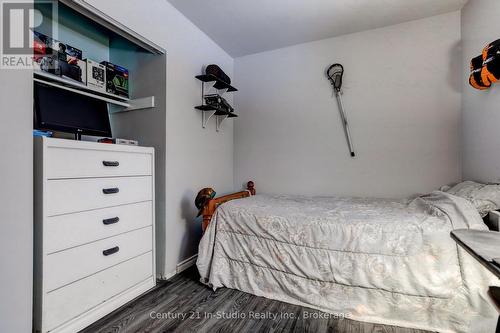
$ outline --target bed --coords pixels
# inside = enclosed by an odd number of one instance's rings
[[[491,273],[483,268],[457,245],[450,237],[450,231],[463,228],[487,229],[475,206],[467,199],[447,192],[436,191],[413,199],[398,200],[330,197],[311,197],[276,195],[245,195],[243,191],[227,200],[221,200],[212,204],[210,210],[205,211],[211,218],[200,244],[197,264],[202,281],[214,289],[224,287],[236,289],[256,295],[316,309],[329,313],[356,320],[442,332],[493,332],[498,315],[488,300],[487,286],[498,284]]]

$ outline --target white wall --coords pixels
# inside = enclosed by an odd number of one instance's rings
[[[32,87],[32,72],[27,70],[8,70],[0,69],[0,116],[2,120],[0,147],[1,158],[0,165],[0,312],[0,332],[31,332],[32,316],[33,237],[33,155],[32,126],[33,122],[32,103],[33,96]]]
[[[167,140],[166,163],[166,221],[157,221],[158,253],[158,273],[168,276],[175,272],[177,263],[196,253],[201,230],[200,224],[193,222],[197,212],[194,208],[194,199],[199,189],[208,186],[214,187],[219,194],[233,191],[233,122],[226,122],[222,131],[216,134],[215,122],[211,121],[207,129],[201,129],[201,113],[193,108],[201,102],[201,85],[193,76],[200,74],[204,65],[212,63],[218,64],[232,77],[234,60],[165,0],[147,0],[147,7],[143,1],[124,0],[86,0],[92,5],[163,47],[167,50]]]
[[[500,148],[500,135],[498,135],[500,120],[500,85],[497,84],[485,92],[474,89],[468,85],[469,65],[471,58],[480,55],[485,45],[500,38],[500,22],[498,18],[500,11],[500,0],[470,0],[462,10],[463,67],[462,71],[463,93],[463,161],[464,179],[488,182],[500,182],[500,157],[498,153]]]
[[[460,180],[461,61],[460,46],[460,12],[447,14],[379,29],[294,46],[235,59],[235,79],[241,92],[235,95],[236,111],[241,117],[235,121],[235,187],[249,179],[255,180],[258,192],[286,193],[315,195],[334,194],[395,197],[433,190],[442,185]],[[357,156],[354,160],[350,158],[332,89],[325,75],[326,68],[335,61],[345,65],[344,98]]]

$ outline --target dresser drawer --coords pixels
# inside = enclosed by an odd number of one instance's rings
[[[150,252],[105,270],[52,292],[46,294],[43,325],[44,331],[53,329],[102,303],[132,287],[152,277],[152,254]]]
[[[141,229],[66,250],[45,256],[45,266],[46,264],[44,291],[48,292],[88,276],[136,256],[143,254],[152,250],[152,226]]]
[[[144,177],[125,177],[55,180],[47,180],[45,197],[46,203],[46,215],[51,216],[77,212],[139,202],[152,200],[152,176],[146,176]]]
[[[48,254],[113,236],[126,232],[148,226],[153,224],[152,210],[153,204],[151,201],[137,203],[107,208],[77,213],[56,216],[48,218],[44,226],[44,254]]]
[[[100,177],[127,176],[137,176],[152,175],[152,154],[99,150],[82,149],[60,148],[55,147],[53,148],[48,148],[46,163],[46,175],[47,179],[67,178]]]

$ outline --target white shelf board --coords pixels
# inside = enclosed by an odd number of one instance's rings
[[[120,96],[106,92],[96,91],[84,84],[74,80],[68,79],[40,70],[34,70],[34,75],[53,81],[75,88],[80,89],[86,91],[95,95],[100,95],[125,102],[127,102],[131,99],[124,97]]]
[[[156,107],[155,106],[155,99],[153,95],[149,97],[134,99],[130,100],[130,106],[123,110],[120,111],[123,112],[139,110]]]
[[[48,81],[40,79],[34,78],[34,81],[37,82],[49,85],[57,88],[69,91],[82,95],[90,97],[104,101],[108,103],[128,108],[130,108],[130,104],[105,97],[97,95],[93,93],[73,88],[53,82]]]
[[[86,96],[101,100],[114,105],[125,108],[113,111],[111,113],[125,112],[146,109],[155,107],[155,100],[153,96],[135,99],[131,99],[119,96],[113,94],[95,91],[82,83],[39,70],[34,70],[34,81],[49,85],[58,88],[80,94]]]

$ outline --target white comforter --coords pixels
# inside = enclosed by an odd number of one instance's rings
[[[326,312],[339,314],[358,320],[445,332],[493,332],[497,314],[490,304],[485,293],[488,286],[495,283],[493,276],[466,253],[450,238],[450,230],[463,228],[486,229],[477,211],[464,199],[437,190],[429,195],[406,201],[352,198],[269,196],[261,195],[229,202],[219,207],[200,244],[197,266],[203,281],[214,288],[225,287],[237,289],[257,295],[318,309]]]

